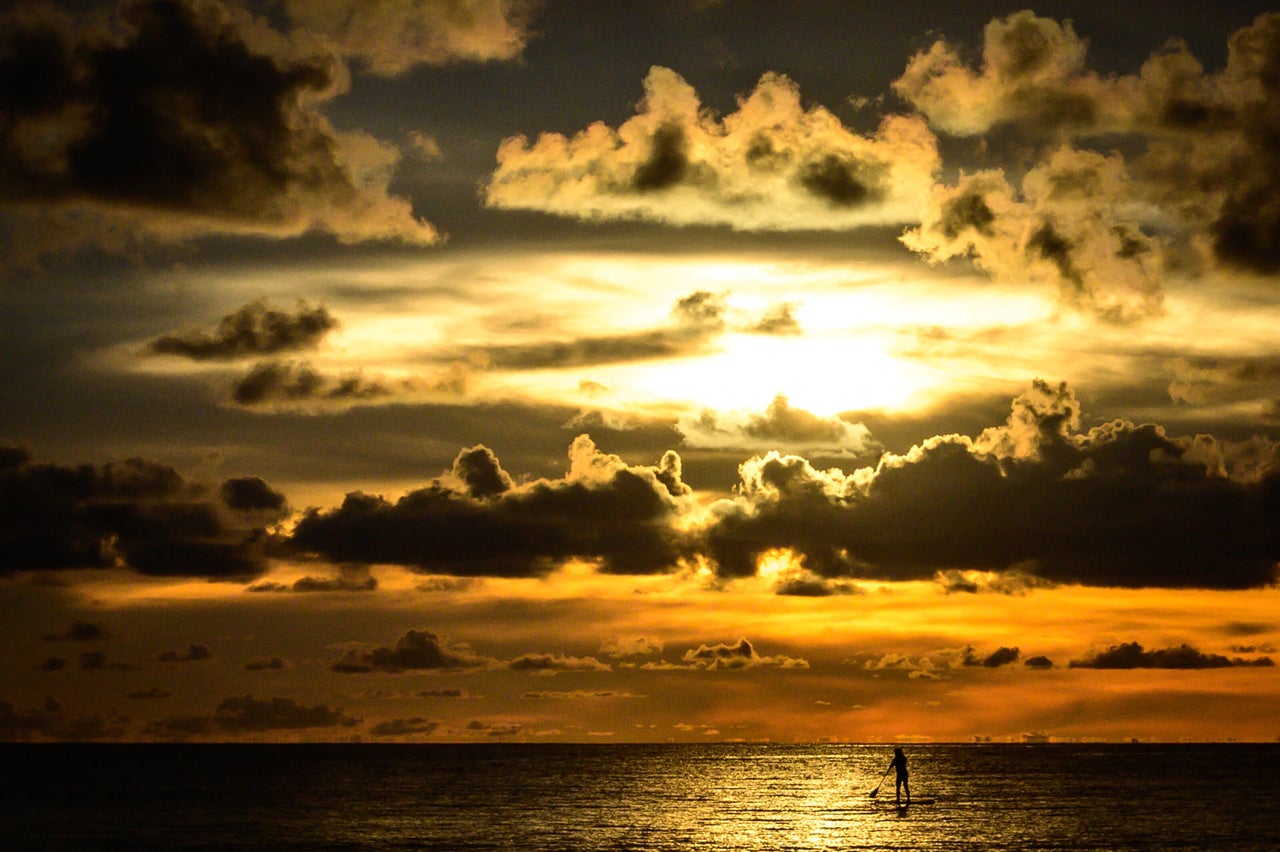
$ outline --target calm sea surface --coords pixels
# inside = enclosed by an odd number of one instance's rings
[[[390,848],[452,850],[1230,849],[1280,849],[1280,745],[949,745],[908,747],[914,795],[935,802],[895,808],[892,777],[874,800],[869,796],[892,755],[888,747],[847,745],[492,745],[0,745],[0,848]]]

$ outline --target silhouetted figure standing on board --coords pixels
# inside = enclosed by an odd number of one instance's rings
[[[907,803],[910,804],[911,798],[909,787],[907,761],[902,749],[897,747],[889,768],[896,770],[896,801],[898,805],[902,805],[902,793],[905,788],[907,799]]]

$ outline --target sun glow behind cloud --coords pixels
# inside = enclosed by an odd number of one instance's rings
[[[789,258],[741,259],[635,255],[514,253],[488,264],[483,292],[457,288],[458,262],[388,263],[382,272],[354,268],[348,280],[334,270],[299,270],[277,281],[259,280],[258,295],[287,301],[302,281],[330,293],[326,301],[341,324],[307,359],[317,369],[338,373],[364,371],[393,379],[432,378],[452,369],[467,372],[467,397],[476,401],[516,398],[622,411],[761,411],[780,393],[794,406],[824,417],[846,410],[908,410],[920,407],[974,376],[995,372],[950,352],[944,364],[920,356],[922,338],[964,339],[988,329],[1034,325],[1053,309],[1047,295],[990,285],[981,291],[953,287],[948,280],[893,264],[853,266]],[[680,314],[683,301],[704,299],[703,315]],[[585,354],[580,358],[546,357],[581,345]]]

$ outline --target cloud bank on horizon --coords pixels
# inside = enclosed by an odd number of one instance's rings
[[[683,479],[681,455],[669,449],[657,465],[635,465],[599,450],[585,433],[573,441],[564,478],[517,481],[483,444],[459,452],[450,471],[394,500],[354,490],[336,509],[308,508],[288,531],[267,532],[289,513],[286,497],[258,478],[228,479],[217,501],[169,467],[138,460],[98,467],[36,464],[22,448],[6,448],[1,472],[7,572],[120,565],[147,573],[252,579],[265,572],[267,547],[280,556],[293,551],[342,565],[394,564],[427,574],[467,577],[544,577],[571,561],[586,561],[605,573],[643,575],[707,566],[720,578],[755,576],[768,557],[789,554],[803,586],[778,586],[786,594],[832,594],[843,580],[894,581],[930,579],[957,585],[965,572],[1010,572],[1021,590],[1031,581],[1136,588],[1249,589],[1273,585],[1280,551],[1276,520],[1280,517],[1280,447],[1263,439],[1240,443],[1170,436],[1158,425],[1117,421],[1082,430],[1078,401],[1068,386],[1038,382],[1015,400],[1007,421],[973,436],[936,435],[901,455],[883,452],[874,467],[817,469],[804,457],[775,451],[743,461],[733,493],[707,505]],[[294,590],[375,588],[366,576],[325,583],[309,578]]]

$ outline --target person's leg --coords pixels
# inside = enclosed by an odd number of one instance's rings
[[[910,803],[911,797],[909,786],[909,779],[904,778],[902,782],[904,788],[906,792],[907,802]]]

